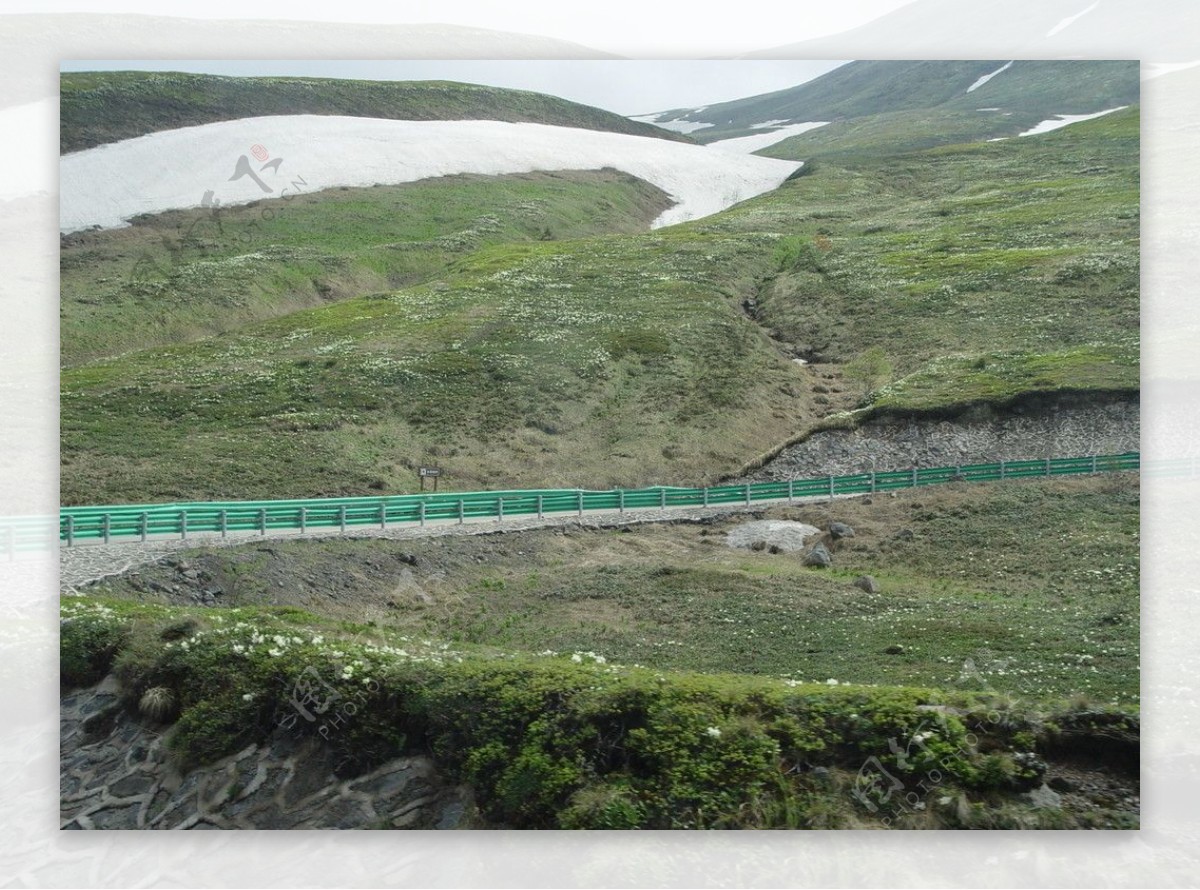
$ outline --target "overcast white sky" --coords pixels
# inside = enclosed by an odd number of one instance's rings
[[[90,60],[62,62],[62,70],[169,70],[242,76],[259,75],[315,76],[388,80],[443,79],[538,91],[629,115],[645,114],[675,108],[700,106],[754,95],[800,84],[837,67],[842,61],[756,61],[740,60],[700,61],[671,60],[567,61],[556,60],[532,61],[368,60],[348,61],[314,60],[164,60],[160,61]]]
[[[793,41],[843,32],[913,2],[909,0],[843,0],[781,3],[777,0],[746,0],[712,5],[654,0],[607,0],[601,3],[571,3],[560,0],[452,0],[407,0],[386,3],[379,0],[294,0],[272,4],[233,0],[178,0],[168,3],[157,0],[3,0],[6,13],[106,12],[208,18],[358,22],[387,22],[393,24],[451,24],[556,38],[622,56],[660,57],[664,47],[674,48],[673,57],[733,56]]]

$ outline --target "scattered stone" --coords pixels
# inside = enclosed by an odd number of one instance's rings
[[[903,528],[894,535],[895,540],[907,541],[914,540],[915,535],[912,529],[907,528]]]
[[[855,532],[853,528],[841,522],[832,522],[829,527],[829,532],[833,540],[839,540],[843,538],[851,538],[855,537]]]
[[[1076,790],[1077,786],[1075,782],[1063,776],[1054,776],[1048,780],[1046,784],[1055,791],[1064,793]]]
[[[868,506],[873,504],[873,499],[870,497],[865,497],[861,499],[861,503]]]
[[[892,655],[899,655],[903,654],[905,650],[903,646],[898,644],[894,644],[889,646],[884,650],[885,654]]]
[[[874,594],[879,592],[879,586],[875,578],[869,575],[863,575],[854,580],[852,585],[868,593]]]
[[[813,526],[801,522],[781,520],[760,520],[740,523],[726,532],[726,544],[731,547],[745,549],[765,549],[773,545],[779,548],[780,552],[798,552],[803,550],[807,539],[820,534],[820,530]]]
[[[1035,808],[1047,808],[1049,809],[1061,807],[1061,796],[1047,785],[1045,784],[1028,792],[1023,795],[1031,804]]]
[[[805,555],[803,563],[805,566],[818,567],[828,567],[832,565],[832,558],[827,548],[823,544],[818,543]]]
[[[775,555],[782,553],[781,548],[777,545],[773,544],[768,547],[768,553]]]

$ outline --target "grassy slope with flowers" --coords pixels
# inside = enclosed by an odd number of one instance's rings
[[[91,592],[157,605],[192,603],[191,593],[215,584],[225,607],[289,605],[355,624],[373,624],[413,638],[525,651],[595,651],[617,662],[672,670],[734,672],[821,681],[988,689],[1037,701],[1080,693],[1102,703],[1136,707],[1138,700],[1138,484],[1134,473],[923,488],[871,499],[769,509],[766,515],[825,528],[835,520],[855,528],[856,537],[831,544],[834,566],[823,570],[806,567],[796,555],[728,548],[723,536],[746,519],[738,515],[703,523],[648,524],[602,529],[561,529],[403,540],[297,540],[195,551],[184,556],[200,579],[188,587],[170,565],[144,566],[136,577],[110,579]],[[852,585],[863,574],[878,579],[878,592]]]
[[[293,196],[282,203],[265,202],[208,210],[183,210],[137,217],[129,227],[71,234],[61,239],[61,365],[70,367],[128,352],[232,332],[249,324],[353,296],[405,287],[444,275],[448,267],[488,245],[548,239],[568,239],[603,233],[643,231],[671,202],[663,191],[617,170],[566,171],[489,176],[460,174],[389,186],[345,187]]]
[[[1044,766],[1031,752],[1074,736],[1119,735],[1136,740],[1138,718],[1110,710],[1032,709],[986,695],[952,694],[917,688],[820,685],[745,675],[681,673],[612,665],[593,653],[522,655],[418,641],[373,629],[346,627],[297,610],[256,608],[222,612],[89,599],[66,601],[62,608],[62,678],[65,686],[93,681],[111,669],[121,681],[127,707],[154,690],[159,716],[175,721],[169,744],[183,766],[208,762],[278,733],[298,676],[315,671],[329,694],[356,705],[353,718],[329,736],[347,776],[409,751],[432,753],[444,770],[473,786],[484,824],[525,828],[1134,827],[1137,817],[1105,808],[1080,813],[1032,808],[1018,793],[1039,783]],[[875,764],[903,782],[933,782],[919,805],[897,810],[890,791],[854,777]],[[301,733],[319,731],[315,725],[293,720]],[[856,805],[854,788],[866,797]]]
[[[724,472],[821,414],[809,372],[787,361],[796,354],[845,366],[880,351],[866,408],[934,411],[970,398],[999,403],[1031,390],[1137,391],[1137,114],[1130,111],[1042,137],[887,156],[842,142],[782,189],[708,219],[647,235],[484,247],[419,286],[287,316],[209,340],[138,352],[63,373],[63,501],[403,491],[413,463],[434,457],[464,486],[698,481]],[[938,772],[935,793],[892,823],[917,827],[1126,827],[1137,821],[1127,808],[1035,809],[1019,793],[1040,780],[1029,753],[1054,751],[1065,738],[1137,741],[1137,719],[1126,696],[1136,695],[1136,496],[1119,487],[1036,496],[1033,482],[962,504],[925,492],[904,494],[914,535],[839,554],[839,567],[823,577],[763,553],[720,565],[663,555],[652,565],[612,562],[567,579],[552,561],[536,579],[511,565],[457,578],[460,608],[438,620],[364,624],[261,604],[220,611],[96,596],[63,604],[62,678],[70,686],[115,670],[130,708],[153,688],[175,705],[172,745],[183,764],[205,762],[271,733],[297,676],[310,667],[365,707],[337,742],[355,770],[407,750],[426,751],[475,788],[485,821],[527,827],[844,827],[882,824],[853,803],[854,776],[872,757],[909,783]],[[668,618],[692,646],[647,653],[602,604],[629,607],[657,641]],[[950,691],[956,660],[975,654],[986,680]],[[1122,708],[1052,704],[1044,699],[1091,689]],[[849,572],[875,571],[886,586],[883,595],[848,593]],[[778,635],[781,610],[823,619]],[[770,340],[739,309],[752,296]],[[733,646],[726,618],[756,633]],[[893,656],[879,650],[901,634],[908,649]],[[903,760],[888,742],[917,749]]]
[[[646,234],[480,248],[427,282],[395,292],[346,300],[194,343],[137,352],[67,370],[62,377],[63,503],[306,496],[410,490],[419,464],[439,462],[456,488],[692,484],[717,477],[822,418],[818,375],[789,361],[794,354],[849,371],[866,356],[880,356],[863,404],[873,409],[937,411],[972,401],[1002,404],[1028,392],[1088,390],[1134,394],[1138,387],[1138,118],[1135,109],[1030,139],[947,147],[890,157],[825,162],[777,190],[707,219]],[[747,318],[740,305],[756,298],[757,319]]]

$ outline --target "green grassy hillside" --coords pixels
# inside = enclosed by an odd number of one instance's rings
[[[485,176],[459,175],[390,186],[334,189],[296,196],[281,204],[255,204],[225,208],[218,214],[199,209],[138,217],[130,227],[63,235],[60,256],[61,363],[66,367],[127,351],[191,340],[344,298],[406,286],[440,275],[453,263],[488,245],[542,239],[567,239],[600,233],[641,231],[672,202],[661,190],[622,172],[607,170]]]
[[[858,534],[835,545],[835,569],[803,568],[795,555],[729,549],[721,539],[735,518],[706,525],[652,525],[620,530],[582,529],[400,541],[295,541],[190,552],[101,586],[63,604],[61,667],[64,687],[93,682],[112,670],[131,711],[150,688],[166,703],[167,749],[184,767],[213,760],[264,739],[292,710],[287,698],[300,677],[314,673],[355,708],[334,733],[295,719],[295,730],[332,745],[342,776],[356,775],[407,750],[432,753],[442,770],[472,785],[485,825],[532,828],[1029,828],[1135,827],[1137,823],[1137,484],[1131,476],[911,490],[893,498],[779,511],[774,515],[826,524],[832,517],[852,522]],[[180,607],[185,568],[198,585],[220,585],[222,608]],[[1045,781],[1064,792],[1049,808],[1023,794]],[[881,590],[869,594],[850,583],[863,570],[877,576]],[[876,768],[912,794],[879,793]]]
[[[856,537],[831,544],[834,565],[827,569],[806,568],[797,554],[729,548],[724,536],[749,518],[738,514],[699,524],[646,524],[606,529],[558,528],[507,534],[407,540],[295,540],[190,551],[182,556],[205,577],[188,585],[171,566],[145,567],[138,576],[105,582],[93,593],[164,605],[189,603],[192,592],[217,585],[224,607],[292,606],[360,624],[371,622],[408,636],[522,651],[594,651],[616,662],[662,669],[786,676],[799,680],[986,689],[1038,700],[1085,693],[1099,702],[1138,702],[1138,483],[1135,473],[1092,478],[927,488],[872,499],[767,509],[761,515],[827,528],[832,520],[851,525]],[[852,582],[865,574],[878,580],[878,593],[856,588]],[[979,674],[961,675],[967,660],[978,662]]]
[[[702,477],[714,467],[737,463],[745,448],[763,449],[802,421],[808,407],[804,372],[778,353],[755,324],[740,314],[738,302],[771,267],[771,237],[701,238],[680,232],[494,247],[465,258],[442,280],[388,294],[350,299],[193,344],[143,351],[67,370],[62,375],[63,502],[217,497],[292,496],[413,487],[415,465],[437,459],[454,488],[483,488],[521,484],[606,486]]]
[[[759,201],[740,206],[702,226],[715,234],[791,226],[783,245],[780,273],[764,287],[758,315],[776,338],[798,344],[805,356],[848,363],[875,349],[886,354],[886,374],[873,385],[899,381],[874,397],[893,406],[929,407],[955,399],[993,399],[1039,388],[1138,388],[1139,226],[1138,108],[1043,135],[989,143],[972,143],[886,157],[853,151],[814,163],[808,173]],[[808,149],[795,147],[803,136],[777,147],[779,156]]]
[[[1013,135],[1052,115],[1089,113],[1139,102],[1138,64],[1134,61],[1020,60],[970,93],[966,91],[979,77],[997,71],[1005,61],[854,61],[798,87],[709,106],[698,112],[674,111],[669,116],[714,124],[690,135],[702,143],[758,132],[749,128],[762,121],[835,121],[835,132],[850,128],[884,129],[898,125],[923,130],[929,144],[948,144],[961,137],[982,138]]]
[[[453,488],[627,485],[696,482],[717,477],[818,420],[832,407],[821,390],[855,388],[866,404],[934,409],[973,400],[1002,402],[1026,392],[1097,389],[1135,392],[1138,386],[1138,118],[1135,109],[1040,137],[947,147],[896,156],[821,161],[782,188],[712,217],[648,234],[486,248],[466,256],[423,285],[300,312],[210,340],[130,354],[63,372],[62,502],[66,503],[218,497],[276,497],[411,490],[417,464],[438,461]],[[758,300],[753,319],[741,309],[746,298]]]
[[[375,81],[288,77],[226,77],[188,73],[127,71],[121,72],[65,72],[60,75],[60,151],[65,153],[169,129],[264,115],[322,114],[409,120],[492,120],[541,123],[686,141],[685,137],[607,111],[539,93],[444,81]]]

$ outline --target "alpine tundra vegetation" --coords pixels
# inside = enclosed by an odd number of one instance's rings
[[[417,467],[437,466],[444,491],[701,485],[782,477],[800,461],[827,460],[818,474],[911,469],[935,440],[962,464],[1136,451],[1139,377],[1139,116],[1136,62],[852,62],[789,91],[626,118],[548,96],[465,84],[107,72],[62,75],[63,160],[184,132],[301,114],[402,121],[483,121],[621,136],[624,153],[594,169],[448,170],[413,182],[403,175],[214,204],[209,196],[62,233],[61,499],[64,506],[402,495],[424,489]],[[1080,476],[964,481],[815,502],[618,514],[319,535],[63,547],[63,824],[71,827],[944,828],[1129,828],[1138,826],[1138,481],[1130,471]],[[661,226],[681,197],[621,167],[648,142],[642,161],[710,151],[729,172],[748,149],[779,164],[775,185],[748,198],[714,177],[711,213]],[[271,145],[303,179],[302,146]],[[266,156],[249,127],[244,153]]]

